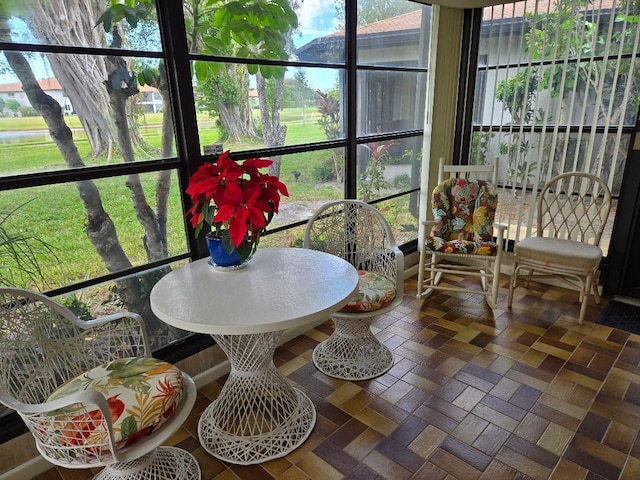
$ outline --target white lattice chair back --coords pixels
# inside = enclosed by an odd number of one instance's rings
[[[0,287],[0,402],[18,413],[35,439],[38,451],[51,463],[69,468],[105,467],[95,479],[166,479],[173,478],[200,479],[200,468],[188,452],[172,447],[158,448],[186,419],[195,401],[196,391],[192,378],[171,365],[151,357],[145,328],[141,317],[134,313],[124,312],[88,321],[79,320],[70,310],[47,296],[21,289]],[[160,414],[167,415],[156,423],[157,429],[151,429],[136,437],[124,437],[131,423],[116,427],[114,403],[122,404],[123,410],[118,412],[125,422],[131,413],[126,404],[118,398],[112,402],[113,383],[94,381],[92,373],[102,370],[108,373],[118,365],[134,365],[140,371],[145,364],[168,369],[180,391],[173,404]],[[152,382],[151,371],[124,372],[131,381],[137,381],[134,373],[144,373],[143,381]],[[144,412],[148,417],[154,412]]]
[[[602,179],[586,173],[576,172],[569,172],[550,179],[543,187],[538,203],[538,224],[537,235],[547,237],[566,239],[587,243],[598,246],[600,242],[611,208],[611,194],[607,185]]]
[[[374,317],[384,314],[396,307],[403,300],[404,270],[404,255],[397,246],[391,228],[382,214],[376,207],[358,200],[339,200],[324,204],[312,216],[306,228],[303,247],[337,255],[352,264],[359,272],[358,291],[348,304],[339,311],[331,315],[336,328],[329,338],[317,345],[313,353],[314,364],[325,374],[347,380],[362,380],[377,377],[389,370],[393,364],[393,354],[371,332],[370,323]]]
[[[346,260],[358,270],[365,270],[382,275],[394,282],[397,288],[396,297],[400,300],[403,290],[404,258],[396,243],[392,230],[381,212],[373,206],[358,200],[341,200],[329,202],[316,211],[310,220],[305,234],[304,247],[333,254]]]

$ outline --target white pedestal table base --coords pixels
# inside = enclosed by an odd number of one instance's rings
[[[218,459],[231,463],[245,465],[259,463],[284,456],[302,444],[309,436],[315,424],[316,412],[311,400],[303,393],[289,384],[287,380],[273,365],[273,354],[283,332],[270,332],[261,334],[243,335],[211,335],[227,355],[231,364],[231,371],[218,398],[203,412],[198,425],[198,434],[203,448]]]
[[[330,337],[316,346],[313,352],[313,361],[317,368],[326,375],[346,380],[364,380],[377,377],[388,371],[393,365],[393,356],[390,350],[377,339],[370,330],[371,318],[363,318],[359,319],[332,317],[336,328]]]

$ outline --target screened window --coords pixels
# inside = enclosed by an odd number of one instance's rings
[[[426,71],[431,8],[408,0],[392,0],[382,10],[368,2],[249,2],[239,12],[224,2],[185,0],[181,2],[139,2],[134,10],[125,2],[28,2],[0,19],[0,148],[3,160],[0,167],[0,283],[47,292],[86,319],[125,309],[140,313],[147,321],[154,351],[178,360],[206,344],[203,339],[165,325],[150,310],[148,296],[155,282],[174,267],[207,254],[204,238],[196,238],[184,214],[190,206],[183,193],[189,176],[204,161],[215,161],[217,153],[229,149],[236,160],[257,156],[274,160],[274,171],[290,189],[260,245],[301,247],[305,223],[319,205],[336,198],[361,198],[376,204],[387,218],[404,250],[415,249]]]

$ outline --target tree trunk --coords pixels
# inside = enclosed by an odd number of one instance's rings
[[[161,151],[163,158],[168,158],[173,156],[174,127],[173,121],[170,98],[165,65],[162,62],[159,67],[159,71],[158,82],[155,86],[162,95],[163,104]],[[167,229],[167,221],[168,201],[171,183],[171,170],[166,170],[158,173],[158,178],[156,184],[156,216],[164,257],[168,256]]]
[[[107,113],[108,105],[108,97],[105,91],[99,87],[107,76],[107,72],[104,60],[101,56],[65,55],[49,53],[47,57],[56,78],[60,83],[83,127],[91,147],[93,157],[110,153],[114,134],[114,126]],[[99,15],[98,3],[92,0],[30,0],[24,3],[26,20],[35,36],[44,44],[59,45],[76,45],[86,47],[104,47],[106,42],[103,29],[93,27]]]
[[[259,71],[256,75],[256,83],[258,94],[264,142],[267,148],[280,146],[284,145],[286,134],[287,126],[280,123],[280,115],[282,92],[284,81],[283,79],[275,80],[272,103],[273,104],[269,105],[266,86],[266,81]],[[272,156],[273,164],[269,167],[268,172],[271,175],[280,176],[281,156]]]
[[[33,108],[42,116],[49,129],[49,133],[69,168],[76,168],[85,166],[73,141],[72,132],[65,122],[61,107],[55,100],[41,89],[29,64],[21,52],[3,51],[11,68],[21,82],[24,91]],[[76,185],[87,215],[87,236],[105,264],[109,272],[116,272],[131,267],[131,263],[121,247],[114,224],[102,204],[99,191],[92,180],[76,181]],[[139,311],[141,297],[140,286],[136,279],[117,281],[118,291],[123,303],[134,311]],[[10,41],[10,31],[6,16],[0,15],[0,41]]]
[[[105,60],[109,73],[104,85],[109,96],[110,110],[116,129],[116,137],[124,162],[129,163],[135,162],[135,156],[127,112],[127,102],[130,97],[138,93],[135,79],[128,70],[126,60],[122,57],[108,56]],[[155,215],[147,200],[138,174],[131,174],[127,176],[126,187],[130,190],[136,216],[144,229],[143,244],[149,261],[156,261],[165,258],[166,246],[162,238]],[[120,27],[115,24],[112,29],[113,41],[113,47],[120,48],[122,37]]]
[[[230,65],[221,70],[221,75],[225,75],[226,82],[230,83],[244,95],[237,103],[224,101],[227,95],[220,86],[219,83],[215,83],[218,115],[220,122],[231,138],[234,142],[239,143],[243,137],[248,138],[259,138],[255,125],[252,108],[248,94],[248,87],[249,83],[246,68],[240,65]]]

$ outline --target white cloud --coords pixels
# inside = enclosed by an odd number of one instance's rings
[[[335,12],[335,6],[333,1],[329,0],[302,0],[300,6],[297,11],[300,32],[305,36],[311,35],[316,36],[323,36],[333,31]]]

